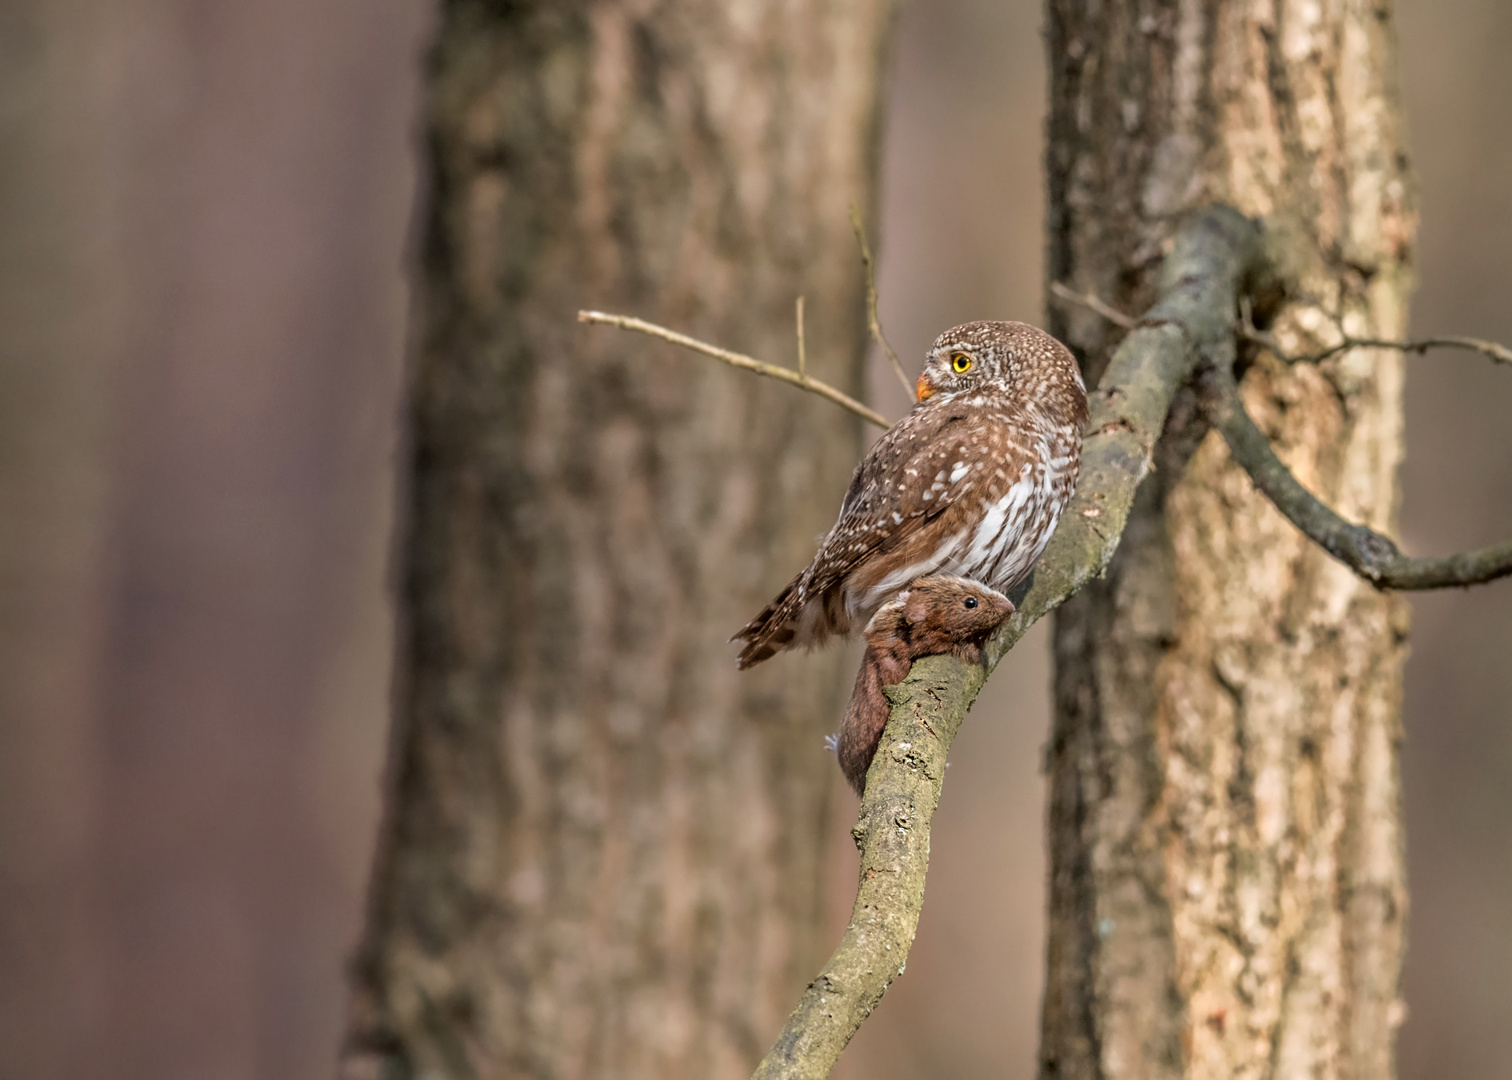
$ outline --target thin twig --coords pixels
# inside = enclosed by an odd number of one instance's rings
[[[1271,336],[1258,331],[1243,334],[1243,336],[1270,349],[1285,363],[1317,363],[1344,352],[1359,348],[1376,348],[1396,350],[1406,353],[1422,354],[1434,348],[1460,349],[1479,353],[1499,364],[1512,365],[1512,349],[1492,341],[1462,336],[1439,337],[1401,341],[1383,339],[1347,337],[1337,344],[1315,354],[1290,355],[1279,349]]]
[[[884,351],[906,394],[912,399],[915,389],[908,377],[899,358],[883,334],[878,315],[878,295],[875,280],[875,268],[872,254],[858,209],[853,203],[850,207],[851,222],[862,256],[866,290],[868,326],[872,337]]]
[[[1341,328],[1341,341],[1321,351],[1308,354],[1290,354],[1272,335],[1258,329],[1253,322],[1249,297],[1241,297],[1237,333],[1240,338],[1261,345],[1286,364],[1317,363],[1356,348],[1382,348],[1421,355],[1434,348],[1450,348],[1478,352],[1496,363],[1512,366],[1512,349],[1497,342],[1465,336],[1453,336],[1406,340],[1363,338],[1342,334],[1342,325],[1337,317],[1331,316]],[[1138,321],[1112,307],[1092,293],[1078,293],[1062,282],[1053,282],[1050,287],[1052,294],[1063,301],[1089,309],[1111,322],[1127,330],[1133,329]]]
[[[1310,493],[1274,454],[1268,438],[1256,427],[1242,405],[1231,369],[1219,365],[1204,376],[1212,421],[1225,437],[1234,459],[1284,516],[1315,542],[1362,577],[1383,589],[1422,590],[1479,584],[1512,574],[1512,542],[1442,558],[1414,558],[1402,554],[1391,539],[1366,527],[1349,522]]]
[[[742,354],[736,353],[637,318],[594,311],[578,311],[578,322],[609,325],[646,334],[718,359],[732,366],[785,382],[823,397],[871,423],[885,429],[892,425],[885,417],[832,386],[793,370],[763,362]]]
[[[1051,293],[1056,297],[1068,303],[1086,308],[1126,330],[1133,330],[1138,324],[1138,320],[1110,306],[1092,293],[1079,293],[1063,282],[1053,282],[1050,286]]]
[[[1496,363],[1512,366],[1512,349],[1495,342],[1466,336],[1453,336],[1406,340],[1396,340],[1354,337],[1343,333],[1340,321],[1334,316],[1334,322],[1340,327],[1341,341],[1318,352],[1307,354],[1289,354],[1272,335],[1259,330],[1254,326],[1249,310],[1243,307],[1237,333],[1240,338],[1261,345],[1286,364],[1319,363],[1336,355],[1359,348],[1381,348],[1422,355],[1431,349],[1442,348],[1460,349],[1480,353]]]
[[[798,367],[799,375],[807,379],[806,366],[806,355],[804,321],[804,308],[805,298],[801,295],[796,298],[795,309],[797,343]]]

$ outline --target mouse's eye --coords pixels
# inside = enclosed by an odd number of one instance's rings
[[[952,370],[958,374],[962,374],[968,371],[972,365],[972,359],[967,355],[963,353],[957,353],[952,356],[951,364]]]
[[[964,601],[964,606],[968,609],[974,609],[978,607],[978,600],[974,597],[967,597]]]

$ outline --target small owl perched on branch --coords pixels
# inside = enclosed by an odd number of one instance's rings
[[[1025,323],[988,321],[963,324],[943,333],[930,348],[917,383],[918,405],[879,439],[857,468],[837,519],[811,564],[731,640],[745,641],[738,667],[748,668],[789,647],[817,645],[867,623],[876,610],[916,577],[938,572],[970,578],[1005,594],[1024,579],[1045,546],[1075,486],[1080,464],[1081,436],[1088,415],[1085,389],[1073,355],[1057,339]]]

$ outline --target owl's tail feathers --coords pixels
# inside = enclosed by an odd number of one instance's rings
[[[797,646],[816,647],[832,635],[849,633],[850,623],[843,600],[843,593],[838,584],[817,594],[803,587],[804,575],[800,574],[760,613],[729,640],[747,642],[737,661],[738,669],[745,670],[786,649]]]
[[[797,609],[801,607],[798,588],[803,575],[799,575],[767,606],[729,640],[746,642],[737,660],[737,667],[741,670],[747,669],[769,658],[792,644],[797,634]]]

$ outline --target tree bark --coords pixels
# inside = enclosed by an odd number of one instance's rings
[[[748,1074],[818,960],[823,825],[833,765],[821,742],[841,710],[841,656],[785,657],[738,678],[727,637],[809,557],[859,452],[859,425],[825,402],[618,331],[576,325],[578,307],[624,309],[772,360],[793,360],[793,298],[808,295],[808,367],[816,377],[854,391],[864,355],[863,287],[846,205],[873,205],[878,85],[887,9],[880,0],[815,0],[747,13],[710,0],[508,5],[458,0],[446,4],[430,64],[427,125],[430,193],[421,228],[399,655],[389,802],[356,977],[349,1069],[392,1076],[719,1077]]]
[[[1051,882],[1042,1077],[1391,1077],[1405,908],[1397,758],[1405,608],[1343,568],[1284,521],[1231,462],[1222,440],[1198,421],[1190,391],[1177,404],[1110,571],[1060,610],[1055,635],[1057,720],[1049,749]],[[1275,314],[1275,334],[1289,347],[1327,336],[1331,311],[1357,336],[1403,336],[1415,218],[1404,148],[1389,5],[1349,0],[1336,4],[1174,0],[1139,7],[1049,0],[1048,31],[1051,70],[1049,276],[1137,313],[1149,303],[1164,245],[1181,215],[1216,198],[1264,219],[1292,299]],[[1299,479],[1347,517],[1386,532],[1391,524],[1401,449],[1401,357],[1364,349],[1321,365],[1286,368],[1268,354],[1241,356],[1244,401]],[[1121,332],[1091,313],[1074,312],[1053,323],[1096,379]]]

